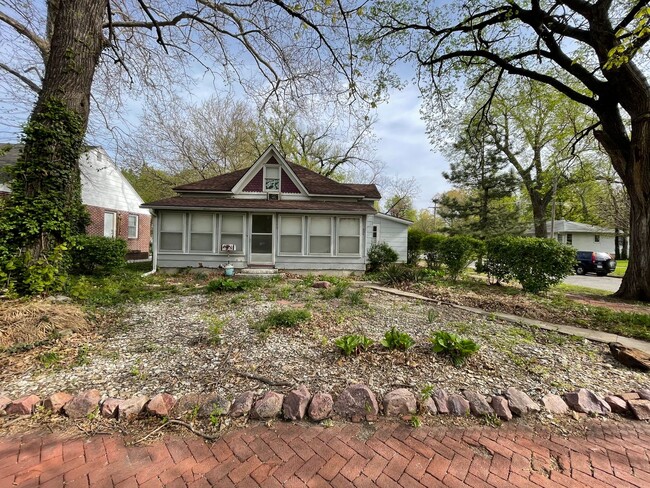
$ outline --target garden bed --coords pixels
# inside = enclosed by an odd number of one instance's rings
[[[407,387],[417,394],[429,385],[455,391],[470,387],[488,396],[511,386],[527,392],[536,400],[548,392],[563,392],[584,386],[598,393],[627,391],[648,385],[648,375],[623,367],[612,358],[606,345],[573,338],[556,333],[485,318],[444,305],[438,305],[368,290],[362,297],[348,289],[337,296],[330,290],[320,291],[310,287],[308,281],[274,283],[251,291],[232,293],[198,293],[124,306],[116,319],[108,309],[105,315],[113,319],[111,326],[84,342],[79,334],[69,338],[77,352],[73,360],[38,365],[28,371],[12,370],[11,377],[3,375],[0,393],[11,397],[32,392],[44,396],[60,390],[77,391],[94,387],[111,396],[125,398],[140,393],[148,395],[163,391],[178,395],[193,392],[215,392],[231,396],[246,390],[289,390],[291,385],[305,384],[312,391],[339,393],[348,383],[362,382],[380,394],[399,387]],[[455,368],[447,357],[434,354],[427,338],[434,330],[446,330],[474,340],[482,347],[462,368]],[[274,328],[262,334],[256,327],[273,309],[309,309],[312,318],[296,328]],[[336,338],[349,333],[365,334],[376,342],[369,351],[353,357],[343,357],[333,343]],[[392,325],[412,335],[417,343],[406,352],[388,350],[377,344]],[[19,353],[5,358],[9,365],[26,360]],[[83,348],[83,358],[79,360],[79,348]],[[44,351],[31,351],[34,357]]]

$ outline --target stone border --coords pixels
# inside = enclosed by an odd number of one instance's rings
[[[335,401],[330,393],[319,392],[312,396],[304,385],[285,394],[269,391],[258,397],[252,390],[241,393],[233,401],[215,394],[188,394],[177,399],[168,393],[160,393],[151,398],[140,395],[128,399],[104,398],[98,390],[87,390],[74,395],[63,392],[53,394],[42,401],[37,395],[31,395],[12,400],[6,397],[0,397],[0,415],[32,415],[39,406],[48,411],[75,419],[89,418],[95,415],[127,422],[143,414],[160,417],[180,417],[189,413],[196,418],[210,419],[227,415],[234,418],[248,416],[252,419],[267,420],[280,417],[290,421],[308,419],[318,422],[331,418],[357,422],[378,420],[380,413],[387,417],[398,417],[408,421],[418,414],[486,417],[493,416],[505,421],[543,411],[553,415],[604,416],[615,413],[639,420],[650,420],[650,388],[602,397],[586,389],[569,392],[562,396],[549,393],[542,398],[543,407],[536,403],[525,393],[512,387],[508,388],[499,395],[486,397],[473,390],[464,390],[460,394],[438,389],[419,401],[410,389],[402,388],[388,392],[379,404],[376,395],[364,384],[353,384],[344,389]]]

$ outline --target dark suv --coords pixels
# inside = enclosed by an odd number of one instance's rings
[[[575,266],[575,270],[578,275],[583,275],[589,272],[593,272],[600,276],[604,276],[612,272],[616,269],[616,260],[613,259],[610,254],[603,252],[581,251],[577,251],[577,262]]]

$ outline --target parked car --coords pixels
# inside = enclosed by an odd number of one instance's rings
[[[604,252],[582,251],[577,251],[577,262],[575,266],[576,274],[581,275],[591,272],[595,273],[599,276],[604,276],[614,271],[617,264],[610,254]]]

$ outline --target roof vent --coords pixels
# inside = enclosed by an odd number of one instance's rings
[[[267,193],[267,200],[279,200],[279,195],[276,193]]]

